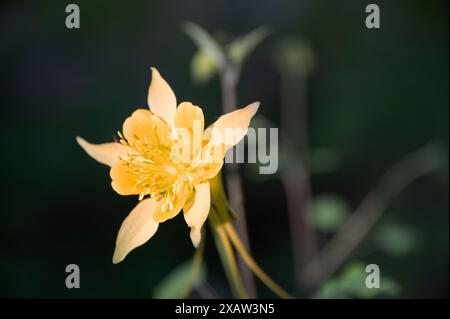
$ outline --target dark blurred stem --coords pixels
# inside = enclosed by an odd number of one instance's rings
[[[247,250],[250,251],[246,220],[242,183],[239,171],[239,165],[233,161],[232,163],[226,163],[227,168],[226,183],[230,205],[238,215],[238,217],[235,223],[238,234]],[[223,108],[224,114],[235,110],[237,106],[237,94],[238,72],[230,65],[224,67],[220,75],[223,104]],[[244,285],[247,291],[249,298],[256,298],[256,289],[253,275],[249,268],[246,265],[241,256],[238,256],[238,263]]]
[[[285,189],[286,195],[294,264],[295,280],[295,289],[298,294],[302,290],[309,290],[307,282],[303,281],[301,276],[303,266],[312,259],[317,250],[317,241],[313,226],[311,224],[308,212],[311,202],[311,190],[309,173],[305,168],[304,164],[308,156],[307,115],[306,88],[306,77],[299,75],[294,75],[282,74],[281,83],[282,104],[281,111],[281,126],[284,133],[292,142],[300,157],[296,163],[287,167],[282,173],[281,178]]]
[[[382,215],[391,201],[412,182],[421,177],[430,173],[438,167],[440,163],[439,149],[433,145],[427,145],[402,159],[383,176],[373,190],[369,192],[347,221],[343,224],[339,230],[329,242],[314,259],[308,264],[303,273],[303,278],[309,281],[310,286],[318,287],[320,283],[340,267],[363,240]]]

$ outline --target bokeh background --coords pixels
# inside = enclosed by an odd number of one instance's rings
[[[314,53],[316,64],[307,79],[308,137],[312,157],[310,165],[312,190],[319,208],[317,225],[319,241],[322,245],[374,185],[385,171],[405,155],[434,140],[441,148],[442,163],[434,172],[414,182],[392,201],[380,220],[349,259],[309,297],[367,297],[352,286],[360,264],[377,263],[393,289],[372,297],[448,297],[448,87],[449,83],[448,1],[375,1],[381,7],[381,29],[369,30],[364,26],[366,2],[362,1],[158,1],[109,2],[80,0],[75,2],[81,8],[81,28],[70,30],[65,27],[65,1],[2,3],[0,15],[1,114],[0,121],[1,150],[0,296],[11,298],[152,298],[155,286],[178,265],[192,256],[193,250],[183,218],[177,218],[162,225],[157,234],[149,243],[135,250],[119,266],[111,263],[116,235],[122,221],[136,203],[136,198],[117,196],[110,187],[108,169],[89,158],[74,141],[78,134],[93,142],[109,141],[135,108],[145,106],[151,66],[156,66],[173,87],[179,100],[189,100],[203,107],[208,124],[221,114],[221,92],[217,76],[201,87],[192,81],[190,64],[197,47],[180,30],[182,21],[193,21],[221,37],[244,34],[261,25],[270,26],[272,34],[259,45],[244,66],[238,92],[241,107],[257,99],[262,102],[259,113],[279,127],[282,96],[280,71],[275,49],[283,38],[307,40]],[[285,191],[278,175],[261,177],[254,174],[254,165],[243,165],[242,170],[252,255],[272,277],[289,290],[293,290],[294,275]],[[211,237],[207,234],[206,257],[209,283],[221,297],[231,296]],[[73,262],[81,267],[81,289],[65,288],[65,266]],[[258,284],[259,297],[273,297],[268,290]]]

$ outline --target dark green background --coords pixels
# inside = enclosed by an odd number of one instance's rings
[[[366,1],[205,1],[138,1],[117,3],[110,1],[76,1],[81,10],[81,30],[70,30],[65,28],[65,1],[15,2],[2,5],[0,17],[1,115],[1,154],[0,297],[89,297],[150,297],[156,284],[179,263],[192,255],[193,250],[183,218],[163,223],[151,242],[133,252],[119,266],[111,263],[116,235],[121,222],[136,203],[134,198],[120,197],[110,188],[108,169],[88,158],[75,142],[75,136],[80,135],[94,142],[109,141],[135,107],[145,107],[150,65],[157,67],[174,89],[179,100],[189,100],[203,107],[208,123],[221,114],[220,89],[217,78],[203,87],[193,86],[188,67],[196,47],[180,30],[181,21],[193,21],[212,31],[225,30],[234,36],[245,33],[262,24],[271,26],[273,33],[256,51],[244,68],[239,91],[239,102],[243,106],[255,100],[262,101],[260,113],[279,124],[280,76],[273,62],[273,47],[283,35],[302,35],[310,41],[318,60],[318,67],[309,82],[309,130],[311,147],[326,146],[338,150],[342,164],[336,172],[312,176],[314,194],[334,192],[345,198],[353,208],[384,172],[398,159],[431,140],[440,142],[448,155],[448,53],[448,1],[376,1],[381,9],[381,30],[367,30],[364,25]],[[437,172],[414,183],[393,202],[380,223],[394,221],[413,228],[420,235],[421,245],[410,255],[395,260],[370,246],[369,240],[351,258],[379,264],[383,273],[396,279],[403,288],[401,297],[443,297],[448,295],[448,163]],[[246,177],[245,188],[249,228],[254,256],[272,277],[291,290],[293,278],[285,200],[282,184],[276,179],[256,183]],[[228,295],[226,282],[209,235],[206,250],[210,281],[224,297]],[[68,290],[65,286],[65,265],[77,263],[81,269],[81,289]],[[260,288],[260,296],[273,296],[264,288]]]

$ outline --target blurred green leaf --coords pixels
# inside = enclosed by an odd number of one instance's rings
[[[230,58],[237,66],[241,66],[245,60],[253,51],[269,34],[269,28],[265,26],[261,26],[252,31],[246,35],[238,38],[231,43],[228,48],[228,54]]]
[[[162,281],[154,290],[153,297],[159,299],[176,299],[183,298],[188,290],[195,288],[202,284],[206,278],[206,266],[202,263],[198,272],[194,275],[193,266],[193,261],[192,259],[183,263],[178,266],[165,278]]]
[[[327,232],[331,232],[336,230],[347,218],[350,213],[350,209],[346,202],[340,197],[336,195],[330,194],[326,194],[317,196],[313,201],[312,206],[310,212],[312,220],[316,228],[321,231]]]
[[[317,63],[315,55],[308,41],[301,37],[285,37],[278,42],[275,48],[275,62],[280,72],[292,75],[301,76],[309,75],[315,68]]]
[[[191,61],[191,73],[193,80],[196,84],[203,84],[210,80],[216,73],[216,68],[215,63],[210,57],[210,56],[203,51],[199,50],[199,51],[195,53]]]
[[[223,51],[220,46],[214,38],[205,30],[196,24],[191,22],[185,22],[182,26],[182,30],[187,34],[198,47],[200,52],[208,57],[212,61],[214,61],[214,63],[217,68],[221,68],[225,63],[225,59]]]
[[[416,249],[417,250],[420,240],[419,235],[412,229],[406,226],[398,224],[387,224],[378,228],[374,235],[374,241],[377,247],[389,255],[395,257],[402,257],[412,252]]]
[[[365,271],[365,265],[360,262],[354,262],[346,267],[341,273],[341,274],[323,284],[315,295],[315,298],[325,299],[340,298],[373,298],[381,296],[396,296],[400,291],[400,287],[395,280],[382,276],[382,270],[380,270],[380,288],[367,288],[365,284],[367,276],[370,274]]]
[[[315,295],[314,298],[321,299],[335,299],[348,298],[341,289],[339,280],[329,280],[323,284]]]

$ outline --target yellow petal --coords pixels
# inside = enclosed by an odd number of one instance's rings
[[[144,187],[138,183],[139,175],[130,172],[130,168],[123,163],[119,162],[112,166],[110,172],[110,176],[112,180],[111,185],[116,192],[121,195],[134,195],[139,194],[144,191]]]
[[[92,144],[80,137],[75,137],[78,143],[86,152],[86,153],[99,162],[105,165],[111,166],[120,161],[120,158],[133,151],[128,147],[119,143]]]
[[[162,201],[159,202],[155,210],[154,217],[154,221],[161,223],[167,220],[175,217],[182,209],[188,197],[186,192],[180,187],[178,192],[176,192],[175,197],[172,203],[172,209],[164,205]]]
[[[116,242],[116,245],[113,257],[113,263],[116,264],[122,261],[130,251],[143,244],[149,240],[156,232],[159,224],[153,220],[153,216],[155,208],[157,204],[154,200],[149,198],[142,201],[135,207],[123,222],[119,231]]]
[[[150,86],[148,92],[148,104],[152,112],[157,115],[164,119],[173,129],[174,126],[174,121],[176,110],[176,98],[174,93],[168,84],[161,76],[156,68],[151,68],[152,72],[152,78]]]
[[[204,117],[201,107],[196,106],[189,102],[182,102],[178,107],[176,112],[175,119],[175,124],[176,128],[183,128],[192,132],[196,129],[199,129],[201,133],[203,133],[204,127]],[[194,127],[198,124],[198,128]]]
[[[178,215],[178,214],[182,209],[183,205],[180,204],[173,207],[175,208],[171,209],[167,209],[163,212],[161,208],[162,207],[162,203],[160,203],[156,209],[155,212],[154,216],[154,220],[159,223],[161,223],[173,218]]]
[[[213,145],[224,144],[225,146],[225,152],[231,147],[235,145],[246,135],[250,121],[259,108],[259,102],[255,102],[245,107],[229,113],[222,116],[205,131],[205,136],[210,139],[209,143]]]
[[[191,173],[194,183],[202,183],[216,176],[220,171],[223,165],[223,156],[218,157],[215,159],[213,154],[210,158],[207,157],[203,159],[201,163],[196,170]],[[220,151],[221,155],[224,151]],[[218,150],[217,154],[219,154]]]
[[[186,222],[191,229],[190,234],[191,239],[194,247],[197,247],[200,242],[201,238],[201,229],[208,216],[210,209],[210,186],[208,181],[204,183],[195,185],[195,194],[185,205],[183,209],[184,213],[184,217]]]
[[[178,138],[177,141],[177,151],[175,152],[181,161],[185,163],[191,163],[195,161],[200,154],[202,149],[202,144],[204,125],[204,118],[203,113],[200,107],[196,106],[189,102],[183,102],[178,106],[175,118],[175,124]]]
[[[138,109],[132,113],[132,115],[125,120],[123,126],[123,135],[131,146],[139,146],[139,143],[147,143],[153,145],[163,144],[166,145],[170,138],[170,130],[168,125],[159,117],[154,115],[147,109]]]

